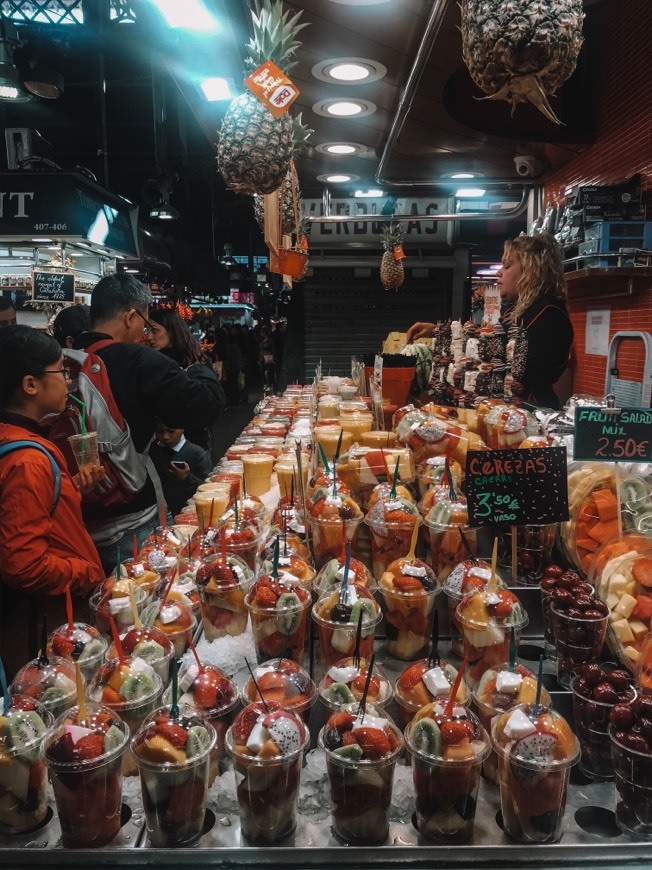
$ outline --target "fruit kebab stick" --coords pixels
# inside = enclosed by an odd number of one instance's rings
[[[439,630],[439,625],[438,612],[435,606],[433,609],[433,613],[431,635],[431,649],[428,661],[429,670],[436,665],[440,666],[440,658],[438,650]]]
[[[272,575],[273,579],[278,579],[279,575],[278,574],[279,559],[280,547],[280,540],[278,535],[277,535],[274,546],[273,556]]]
[[[419,531],[419,524],[415,522],[412,534],[411,540],[410,549],[407,555],[407,562],[411,565],[413,565],[415,561],[415,553],[418,539]]]
[[[74,620],[72,600],[70,588],[70,584],[68,584],[65,589],[66,609],[68,624],[68,629],[71,633],[74,632]]]
[[[450,692],[449,697],[446,703],[445,712],[445,716],[449,719],[452,717],[455,701],[460,685],[462,681],[464,672],[468,662],[468,657],[465,655],[458,670],[457,676]]]
[[[3,663],[0,657],[0,683],[3,699],[3,710],[4,716],[6,716],[11,707],[12,700],[7,681]]]
[[[295,471],[292,472],[291,484],[290,505],[293,509],[294,506],[295,492]]]
[[[448,457],[445,457],[445,472],[447,481],[449,488],[449,495],[451,502],[455,502],[457,497],[453,478]]]
[[[259,687],[251,667],[247,659],[245,657],[245,663],[248,669],[257,692],[267,713],[270,712],[264,697]]]
[[[77,696],[78,708],[79,709],[78,722],[80,726],[85,727],[85,723],[88,717],[88,710],[86,706],[84,684],[84,682],[79,662],[75,662],[75,672]]]
[[[142,621],[139,614],[135,598],[134,584],[129,584],[129,595],[132,614],[134,622],[134,627],[137,629],[142,629]]]
[[[496,565],[497,567],[497,554],[498,540],[497,536],[494,540],[492,553],[491,568],[491,574],[488,582],[487,589],[489,593],[495,593],[497,584]]]
[[[478,565],[479,563],[473,552],[469,543],[461,527],[462,526],[458,526],[458,531],[470,561],[475,565]]]
[[[288,523],[286,511],[282,511],[282,524],[283,546],[283,552],[285,559],[287,556],[287,529]]]
[[[509,670],[511,673],[515,673],[516,659],[516,646],[515,631],[513,625],[510,630],[509,657]]]
[[[205,669],[200,660],[195,646],[192,640],[191,633],[189,629],[186,634],[187,642],[190,649],[194,657],[198,667],[199,674],[205,673]]]
[[[396,490],[399,472],[400,456],[397,456],[395,468],[392,481],[392,485],[390,493],[390,499],[396,499]]]
[[[178,702],[178,659],[173,655],[171,662],[171,674],[172,696],[172,701],[170,709],[170,719],[178,719],[180,714]]]
[[[366,709],[366,702],[372,676],[375,659],[375,652],[371,658],[368,667],[364,688],[359,707],[357,717],[360,721],[364,720]]]
[[[363,613],[361,609],[359,614],[356,632],[356,638],[353,656],[353,667],[360,668],[360,648],[362,629]]]
[[[121,664],[125,663],[126,659],[117,627],[114,619],[110,616],[110,624],[113,640],[118,658]]]

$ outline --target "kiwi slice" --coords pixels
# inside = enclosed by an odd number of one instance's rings
[[[133,701],[145,698],[151,696],[156,690],[154,683],[148,674],[138,671],[127,676],[120,687],[120,692],[127,701]]]
[[[162,646],[154,640],[146,640],[137,644],[133,650],[132,655],[145,661],[150,663],[164,658],[165,652]]]
[[[46,726],[35,711],[21,711],[5,718],[5,738],[10,746],[22,757],[33,761],[38,757],[40,740],[46,733]]]
[[[652,532],[652,506],[648,506],[640,510],[636,511],[635,522],[635,527],[637,532],[648,534]]]
[[[356,625],[360,617],[360,613],[362,612],[362,623],[364,624],[374,620],[376,616],[376,610],[374,606],[374,602],[370,599],[366,598],[360,598],[353,604],[349,621]]]
[[[357,743],[339,747],[333,750],[333,754],[341,758],[344,758],[353,761],[358,761],[362,758],[363,752],[362,748]]]
[[[425,716],[413,725],[411,732],[411,742],[415,749],[421,753],[428,756],[439,756],[441,753],[441,732],[439,727],[435,721]]]
[[[104,752],[107,753],[121,746],[124,742],[124,736],[120,729],[113,725],[111,725],[104,735],[103,744]]]
[[[55,686],[51,686],[44,691],[39,699],[41,703],[46,706],[52,706],[57,704],[66,699],[66,695],[62,689]]]
[[[629,507],[634,508],[642,502],[647,501],[647,488],[644,482],[636,478],[627,478],[620,481],[620,486],[619,488],[621,500]]]
[[[208,730],[203,725],[196,725],[189,728],[187,734],[187,742],[185,748],[186,753],[189,761],[200,755],[209,747],[211,740]]]
[[[334,683],[330,686],[329,686],[326,693],[329,701],[339,704],[347,704],[355,702],[355,697],[347,685],[343,683]]]
[[[296,593],[292,592],[281,593],[276,604],[277,617],[276,621],[278,631],[283,635],[288,636],[294,633],[298,628],[301,622],[302,614],[301,606],[302,602]]]
[[[94,638],[85,644],[83,649],[79,657],[78,661],[82,662],[104,652],[104,646],[101,640]]]

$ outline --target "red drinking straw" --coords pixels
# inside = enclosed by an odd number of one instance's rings
[[[115,621],[111,616],[109,621],[110,621],[111,630],[115,647],[120,663],[124,663],[126,659],[122,646],[120,638]]]
[[[450,693],[445,710],[445,715],[449,720],[452,716],[456,696],[461,683],[468,660],[468,656],[465,656],[458,671],[457,676]]]
[[[161,527],[163,532],[167,531],[166,530],[166,510],[164,504],[160,504],[159,509],[160,509],[160,513]]]
[[[70,588],[70,585],[67,585],[65,592],[66,604],[66,608],[68,623],[68,628],[71,633],[74,629],[74,622],[73,607]]]

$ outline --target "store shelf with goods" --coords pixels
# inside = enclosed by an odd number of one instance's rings
[[[633,295],[644,291],[652,285],[652,268],[648,267],[613,267],[580,268],[575,271],[565,273],[569,300],[588,298],[612,298]]]

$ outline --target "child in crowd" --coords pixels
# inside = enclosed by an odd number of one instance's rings
[[[200,485],[212,471],[212,461],[207,451],[185,439],[184,429],[175,429],[167,427],[164,423],[158,422],[155,429],[156,440],[150,448],[150,456],[159,475],[168,508],[172,515],[178,514]]]

